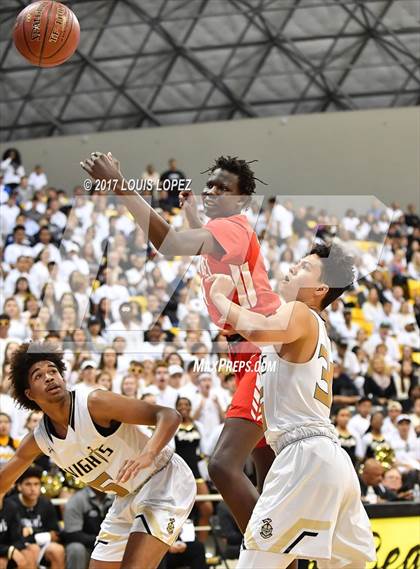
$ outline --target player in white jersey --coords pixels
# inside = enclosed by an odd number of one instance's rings
[[[34,432],[26,437],[13,457],[0,472],[0,494],[6,491],[42,452],[50,456],[55,463],[78,479],[103,492],[116,494],[116,498],[102,524],[91,558],[90,569],[155,569],[178,535],[194,504],[196,493],[195,480],[187,464],[166,445],[173,437],[180,423],[180,416],[175,410],[124,397],[101,389],[93,389],[89,392],[71,392],[66,389],[63,373],[65,366],[62,355],[46,343],[22,344],[13,358],[11,372],[13,394],[16,401],[28,409],[43,410],[44,417]],[[139,425],[156,425],[154,432],[150,438],[141,431]]]
[[[217,276],[211,290],[212,298],[220,312],[239,333],[252,342],[263,347],[263,362],[260,377],[265,435],[276,456],[265,482],[263,491],[254,509],[244,537],[244,547],[240,555],[238,569],[284,569],[295,559],[316,559],[319,569],[364,569],[366,561],[375,561],[375,548],[368,518],[361,502],[359,481],[349,457],[341,447],[329,418],[332,399],[333,365],[330,342],[320,313],[354,281],[352,261],[338,246],[327,247],[319,245],[293,267],[280,285],[279,292],[285,301],[275,315],[268,317],[248,311],[228,300],[234,287],[229,276]]]

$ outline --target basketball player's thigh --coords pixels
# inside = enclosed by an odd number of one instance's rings
[[[242,418],[230,417],[225,419],[225,423],[221,434],[214,450],[213,457],[226,457],[230,464],[234,466],[238,463],[243,464],[261,438],[263,433],[262,429],[255,423],[249,420]]]
[[[161,541],[152,535],[140,532],[134,532],[130,534],[121,565],[121,569],[155,569],[168,551],[169,545]]]

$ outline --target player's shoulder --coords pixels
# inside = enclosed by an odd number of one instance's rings
[[[279,309],[286,307],[292,312],[294,316],[301,316],[309,319],[313,313],[311,309],[307,305],[301,301],[296,300],[292,301],[280,305]]]
[[[109,403],[114,397],[118,397],[118,394],[109,391],[102,387],[98,387],[93,389],[86,394],[88,406],[90,408],[103,405]]]

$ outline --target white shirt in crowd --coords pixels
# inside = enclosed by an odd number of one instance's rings
[[[28,181],[28,185],[30,189],[36,191],[40,190],[46,186],[48,185],[48,180],[46,174],[42,172],[38,174],[34,170],[29,176]]]
[[[373,304],[367,301],[363,304],[362,309],[363,313],[366,320],[373,323],[377,328],[383,320],[384,316],[384,312],[381,303]]]
[[[420,470],[420,439],[416,437],[415,433],[411,430],[407,440],[402,439],[398,431],[390,438],[390,444],[395,453],[396,460],[403,465],[399,467],[402,472],[412,469]]]
[[[359,414],[355,414],[350,420],[348,424],[348,430],[357,440],[361,438],[366,432],[370,425],[370,415],[366,419]]]
[[[398,361],[400,356],[400,352],[399,347],[395,339],[389,336],[387,336],[383,341],[378,333],[374,333],[367,341],[364,346],[365,351],[367,352],[370,357],[372,357],[374,353],[376,346],[383,343],[387,346],[388,350],[387,355],[394,361]]]
[[[33,257],[33,253],[32,248],[24,244],[12,243],[5,248],[4,253],[4,261],[9,265],[16,265],[17,259],[21,256]]]
[[[32,247],[32,255],[35,259],[45,248],[48,249],[50,255],[49,259],[59,265],[61,262],[61,255],[58,248],[52,243],[45,245],[42,243],[38,243]]]
[[[106,337],[111,344],[115,337],[120,336],[124,337],[126,341],[126,351],[129,353],[134,353],[139,350],[140,343],[144,342],[144,328],[134,322],[130,322],[128,328],[124,324],[122,321],[117,321],[106,328]]]
[[[16,168],[12,165],[12,158],[8,158],[5,160],[1,161],[0,165],[0,169],[3,173],[3,181],[4,185],[13,184],[19,184],[22,177],[25,176],[25,168],[21,165]]]
[[[6,203],[1,205],[0,212],[0,233],[4,236],[6,236],[12,232],[15,225],[16,219],[20,212],[19,207],[14,203]]]

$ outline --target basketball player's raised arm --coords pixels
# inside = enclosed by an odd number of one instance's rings
[[[125,482],[136,475],[143,468],[150,466],[161,451],[170,441],[175,434],[181,421],[181,417],[175,409],[149,404],[143,401],[132,399],[104,390],[95,390],[90,395],[88,401],[88,407],[93,420],[101,426],[108,427],[114,422],[138,425],[156,426],[154,433],[141,452],[136,456],[125,462],[118,475],[117,481]]]
[[[6,493],[13,485],[18,478],[28,469],[37,457],[43,453],[38,446],[33,435],[34,434],[28,434],[23,440],[13,457],[6,463],[0,471],[0,494]]]
[[[234,288],[234,284],[230,276],[224,275],[218,275],[213,278],[213,283],[210,293],[213,301],[221,315],[223,320],[229,324],[239,333],[248,340],[257,345],[285,344],[294,342],[306,335],[308,331],[308,323],[310,319],[310,311],[306,305],[298,301],[285,303],[271,316],[266,316],[249,310],[231,301],[230,297]]]
[[[195,228],[187,230],[175,231],[171,225],[151,207],[137,191],[128,191],[128,184],[120,170],[119,163],[111,154],[93,153],[90,158],[81,163],[82,168],[95,180],[103,180],[110,183],[110,189],[120,196],[124,197],[124,204],[130,212],[147,237],[161,254],[168,256],[207,254],[224,255],[224,250],[209,231],[195,223]]]

